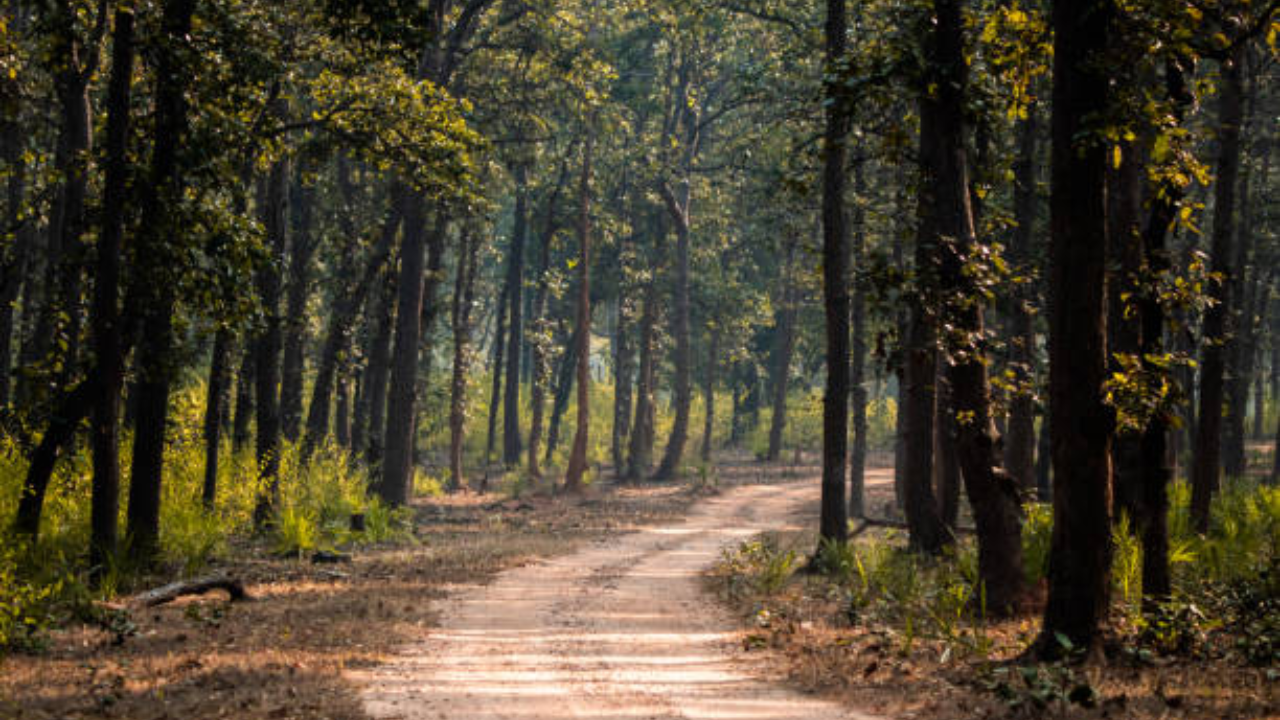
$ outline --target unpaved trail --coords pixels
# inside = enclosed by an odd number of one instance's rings
[[[388,664],[350,675],[361,684],[364,707],[375,718],[483,720],[550,720],[562,718],[700,718],[724,720],[825,720],[869,717],[765,681],[735,644],[734,622],[702,591],[700,573],[719,557],[721,549],[763,531],[810,521],[820,489],[816,480],[802,483],[743,486],[695,504],[684,523],[647,529],[599,542],[570,555],[536,563],[501,574],[491,585],[464,590],[443,603],[440,625],[426,641],[407,647]]]

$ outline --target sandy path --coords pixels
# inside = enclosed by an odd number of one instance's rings
[[[699,574],[717,559],[721,549],[761,531],[808,520],[815,508],[819,484],[813,479],[799,484],[740,487],[694,505],[685,523],[615,537],[570,555],[505,572],[490,585],[461,591],[443,604],[440,626],[426,641],[405,648],[391,663],[352,675],[362,686],[365,709],[375,718],[483,720],[493,718],[544,720],[563,718],[701,718],[729,720],[781,720],[867,718],[835,705],[762,681],[734,643],[734,623],[702,592]]]

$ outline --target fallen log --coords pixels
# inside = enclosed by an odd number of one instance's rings
[[[248,600],[252,599],[248,594],[240,580],[219,575],[174,582],[136,595],[127,602],[127,606],[133,608],[148,608],[171,602],[180,597],[191,595],[202,595],[215,590],[222,590],[228,593],[232,602]]]

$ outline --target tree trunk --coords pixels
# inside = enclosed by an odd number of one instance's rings
[[[411,488],[415,406],[423,305],[426,244],[426,200],[420,192],[410,190],[404,213],[394,344],[385,430],[386,447],[381,469],[381,479],[375,489],[380,498],[392,506],[401,506],[409,503]]]
[[[656,318],[658,311],[656,282],[651,278],[646,285],[639,326],[639,363],[638,367],[634,418],[631,428],[628,457],[629,461],[626,478],[632,481],[638,480],[647,472],[651,462],[654,437],[654,350]]]
[[[794,275],[795,243],[788,243],[782,274],[781,297],[775,336],[776,340],[773,375],[771,386],[771,416],[767,450],[765,458],[767,462],[777,462],[780,458],[786,422],[786,405],[795,339],[795,326],[799,300]]]
[[[281,281],[279,269],[287,252],[287,193],[289,173],[287,160],[279,160],[272,165],[267,179],[262,210],[264,225],[272,259],[258,274],[259,297],[263,306],[264,326],[256,341],[255,404],[257,427],[255,451],[260,477],[266,484],[260,492],[254,512],[254,527],[263,528],[270,520],[278,502],[280,458],[280,391],[282,336],[280,308]],[[282,105],[277,105],[276,113],[282,118],[285,113]]]
[[[1242,51],[1237,50],[1221,66],[1222,81],[1219,92],[1219,153],[1216,170],[1214,211],[1211,246],[1211,270],[1222,279],[1210,284],[1210,297],[1213,301],[1204,316],[1197,432],[1191,476],[1192,493],[1191,504],[1192,525],[1197,532],[1206,533],[1209,526],[1211,499],[1220,486],[1225,357],[1233,342],[1227,335],[1226,316],[1231,303],[1231,286],[1237,269],[1232,267],[1231,246],[1235,228],[1234,217],[1237,181],[1240,158],[1240,129],[1242,117]]]
[[[964,103],[968,73],[963,46],[962,0],[935,0],[936,24],[933,39],[933,78],[939,89],[924,102],[922,116],[936,113],[936,165],[924,177],[934,183],[931,201],[937,218],[931,224],[939,231],[938,242],[942,252],[939,280],[946,300],[944,327],[956,329],[945,336],[946,363],[948,424],[954,423],[957,459],[974,518],[978,542],[978,569],[988,611],[1001,616],[1015,610],[1024,592],[1021,534],[1021,506],[1016,485],[1000,468],[985,359],[986,349],[980,344],[985,332],[982,307],[974,301],[981,296],[974,277],[965,271],[966,261],[979,252],[971,204],[968,165],[964,139]]]
[[[576,361],[577,387],[577,413],[575,434],[564,481],[566,492],[580,493],[587,462],[587,451],[590,407],[589,400],[589,368],[591,323],[589,275],[590,259],[590,186],[594,137],[589,129],[584,149],[582,172],[580,180],[578,284],[575,332],[577,343]]]
[[[674,421],[661,462],[652,479],[661,481],[674,479],[678,472],[687,440],[692,396],[692,355],[690,333],[690,280],[689,276],[690,232],[688,182],[684,182],[683,200],[679,201],[672,190],[664,184],[661,189],[669,214],[673,219],[676,233],[675,300],[672,328],[674,343]]]
[[[926,90],[919,99],[920,113],[919,155],[923,176],[919,182],[918,221],[915,250],[915,291],[910,299],[906,341],[903,348],[903,398],[898,411],[903,417],[903,456],[902,490],[911,548],[926,554],[937,555],[954,540],[947,532],[937,504],[933,487],[937,360],[936,316],[933,307],[939,282],[939,222],[937,184],[930,176],[945,151],[940,145],[941,128],[938,113]],[[925,42],[927,47],[933,42],[932,33],[927,31]]]
[[[477,269],[479,241],[472,226],[467,223],[461,233],[451,314],[454,350],[450,395],[450,448],[449,452],[450,464],[449,490],[453,492],[461,490],[465,483],[463,469],[463,447],[467,405],[466,401],[467,379],[471,356],[471,315],[474,298],[475,277]]]
[[[499,299],[495,320],[496,326],[494,335],[493,358],[491,367],[493,374],[488,416],[488,422],[484,463],[487,469],[490,463],[496,440],[497,419],[501,401],[503,387],[502,380],[506,347],[506,320],[508,316],[505,310],[508,301],[505,287]]]
[[[551,416],[549,424],[547,448],[544,457],[545,462],[550,463],[559,442],[561,421],[567,409],[573,384],[579,343],[576,328],[570,334],[560,360]]]
[[[305,187],[299,174],[293,183],[292,222],[293,228],[285,315],[283,321],[284,334],[280,400],[281,431],[285,439],[295,443],[299,440],[302,427],[303,382],[305,367],[304,352],[306,340],[307,303],[311,284],[311,261],[316,245],[312,224],[314,189]]]
[[[172,318],[174,305],[173,284],[165,282],[172,235],[178,231],[177,218],[171,207],[183,193],[183,178],[177,156],[187,129],[187,108],[184,95],[189,76],[180,47],[188,43],[195,0],[169,0],[163,4],[161,23],[162,36],[154,48],[157,58],[156,72],[154,142],[151,171],[142,202],[142,232],[138,239],[138,257],[145,258],[136,314],[143,318],[143,338],[137,360],[140,379],[138,385],[138,407],[127,517],[131,559],[138,567],[150,564],[158,552],[160,496],[173,348]]]
[[[1035,295],[1034,290],[1019,287],[1014,293],[1011,322],[1011,368],[1016,389],[1011,395],[1007,435],[1005,439],[1005,469],[1028,495],[1036,486],[1035,461],[1036,448],[1034,387],[1036,356],[1036,339],[1031,305]],[[1016,273],[1027,276],[1034,264],[1031,238],[1035,236],[1038,135],[1037,108],[1033,105],[1027,109],[1027,118],[1017,123],[1018,153],[1014,166],[1014,213],[1015,225],[1010,250]]]
[[[868,394],[866,386],[867,320],[865,274],[859,270],[867,261],[866,234],[866,214],[863,202],[866,190],[864,158],[860,156],[854,161],[852,169],[855,199],[852,218],[852,254],[854,266],[852,270],[851,327],[851,360],[849,380],[853,436],[850,458],[850,493],[848,514],[852,518],[864,518],[866,514],[864,495],[865,483],[865,470],[868,448],[868,425],[867,414]]]
[[[504,396],[503,449],[503,462],[506,467],[513,468],[519,463],[521,444],[519,420],[520,372],[523,341],[523,309],[524,249],[527,233],[528,200],[527,167],[521,163],[514,168],[515,188],[515,202],[511,251],[507,281],[507,299],[510,312],[508,326],[506,384]]]
[[[11,116],[0,120],[0,151],[9,174],[6,184],[6,205],[3,223],[13,232],[12,254],[5,253],[3,287],[0,291],[0,409],[9,409],[11,402],[13,341],[15,336],[15,309],[20,293],[24,288],[30,294],[32,282],[27,279],[30,268],[29,258],[33,248],[35,231],[24,210],[28,169],[24,157],[26,132],[15,110]],[[24,304],[24,314],[30,308],[30,304]]]
[[[961,485],[962,481],[958,453],[958,428],[955,418],[953,397],[944,362],[938,362],[935,389],[934,452],[933,482],[936,502],[947,533],[954,537],[958,523]]]
[[[14,534],[29,537],[33,543],[38,537],[44,501],[50,480],[61,452],[74,438],[76,430],[83,419],[90,414],[97,393],[96,380],[92,377],[76,386],[65,395],[59,407],[52,413],[49,424],[36,449],[32,452],[14,521]]]
[[[220,442],[229,396],[231,354],[234,345],[230,329],[220,327],[216,333],[211,357],[204,423],[205,455],[205,470],[202,491],[202,504],[206,511],[212,511],[216,505]]]
[[[117,552],[120,479],[119,448],[119,416],[124,367],[119,299],[122,239],[128,193],[128,144],[132,82],[134,67],[134,15],[130,10],[118,9],[115,14],[112,48],[112,71],[108,89],[106,157],[101,230],[97,243],[92,322],[97,381],[92,420],[93,473],[90,524],[89,563],[95,575],[100,576],[107,571]]]
[[[1088,653],[1095,645],[1098,625],[1107,617],[1110,568],[1110,450],[1113,419],[1102,389],[1107,373],[1105,278],[1107,255],[1105,177],[1107,147],[1095,137],[1091,125],[1109,108],[1109,82],[1103,58],[1110,42],[1113,7],[1108,0],[1060,0],[1053,7],[1054,46],[1051,191],[1050,414],[1053,474],[1054,520],[1049,563],[1049,594],[1037,653],[1050,658],[1062,654],[1058,633]]]
[[[625,446],[630,430],[632,402],[633,349],[630,340],[628,319],[626,310],[627,299],[621,294],[616,303],[616,321],[613,335],[614,347],[614,407],[611,431],[611,453],[615,476],[620,478],[624,476],[626,463]]]
[[[255,373],[257,364],[256,355],[257,338],[248,338],[245,342],[236,384],[235,412],[233,421],[232,442],[233,451],[238,452],[247,446],[251,438],[251,424],[255,412],[254,403]]]
[[[712,326],[708,331],[710,336],[703,388],[703,396],[705,409],[703,435],[700,452],[700,458],[705,463],[709,463],[712,455],[715,415],[715,390],[717,366],[719,361],[719,351],[720,333],[719,328]]]
[[[543,219],[539,248],[536,288],[532,302],[529,320],[535,331],[535,337],[530,343],[530,391],[531,419],[527,453],[527,464],[530,477],[540,478],[539,455],[542,439],[546,389],[549,372],[549,322],[543,317],[549,288],[549,278],[551,247],[558,221],[557,216],[558,199],[568,176],[568,163],[563,162],[556,186],[548,198]]]
[[[375,326],[365,377],[367,404],[367,412],[363,413],[367,443],[365,451],[367,467],[376,478],[383,459],[385,441],[384,433],[391,359],[392,338],[395,321],[395,300],[397,293],[397,273],[395,263],[388,263],[381,274],[381,291],[371,309]]]
[[[842,82],[847,50],[847,19],[846,0],[827,0],[825,25],[826,63],[824,96],[825,120],[823,151],[822,227],[822,264],[826,338],[826,386],[823,407],[823,454],[820,530],[821,540],[843,544],[847,541],[848,530],[845,485],[848,446],[850,341],[848,228],[845,206],[847,138],[851,128],[852,107]]]

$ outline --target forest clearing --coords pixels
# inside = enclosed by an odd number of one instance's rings
[[[1273,158],[1280,135],[1280,0],[9,0],[0,10],[0,718],[865,717],[1280,718],[1280,204]]]

